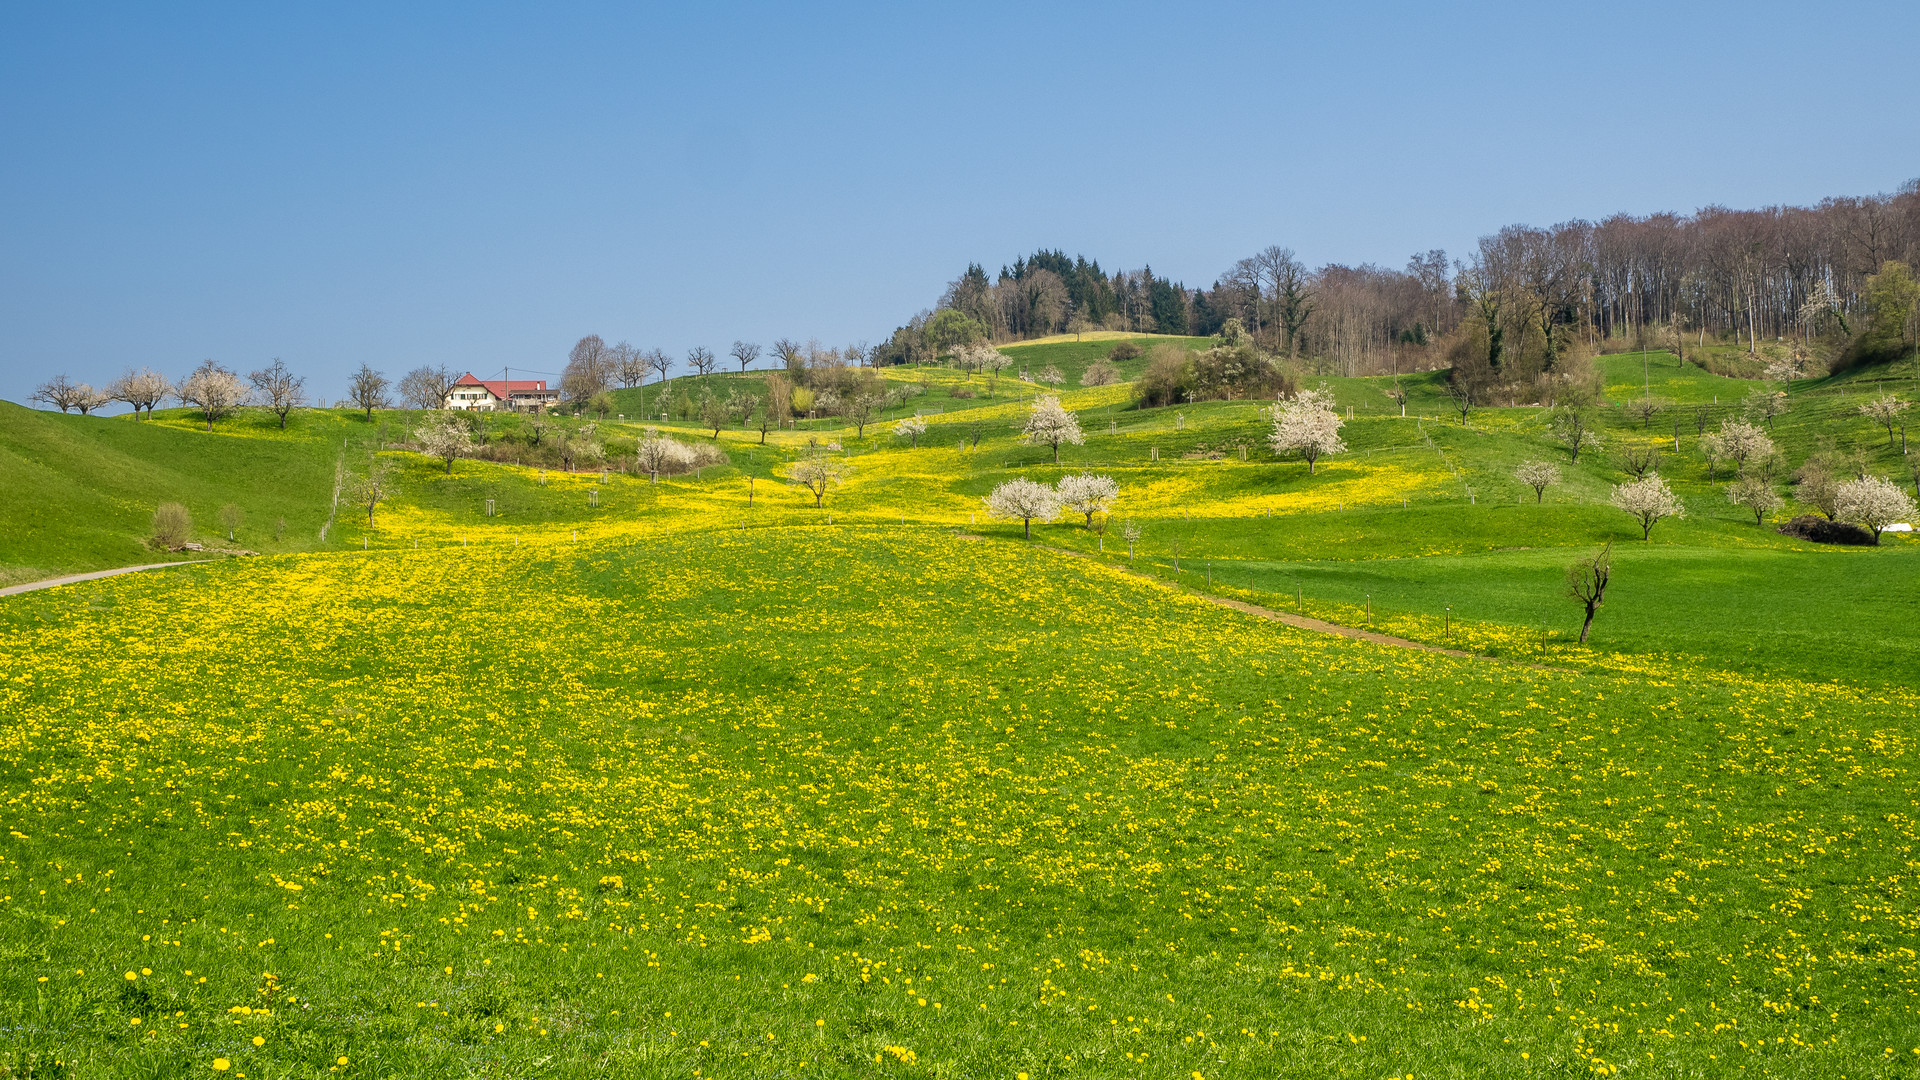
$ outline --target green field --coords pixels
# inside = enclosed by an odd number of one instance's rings
[[[860,1076],[1043,1077],[1920,1076],[1914,688],[1920,681],[1920,542],[1899,533],[1868,549],[1793,541],[1733,505],[1698,453],[1701,406],[1714,426],[1756,387],[1651,353],[1603,356],[1602,444],[1571,463],[1534,406],[1451,413],[1437,372],[1408,376],[1405,418],[1376,379],[1330,379],[1349,449],[1308,468],[1266,450],[1264,402],[1138,408],[1127,386],[1063,390],[1088,437],[1060,454],[1015,438],[1039,386],[934,367],[881,373],[920,392],[862,433],[835,417],[773,430],[654,422],[680,439],[721,449],[724,463],[653,482],[630,471],[637,416],[595,423],[607,460],[574,473],[506,462],[528,436],[519,418],[489,419],[481,459],[444,465],[401,448],[419,415],[301,410],[288,428],[249,412],[206,431],[183,411],[141,421],[0,409],[0,461],[25,497],[0,502],[0,576],[13,580],[163,559],[142,540],[156,501],[187,503],[206,542],[266,553],[0,598],[0,917],[0,1076]],[[1796,384],[1772,431],[1790,468],[1820,450],[1903,480],[1909,461],[1857,408],[1882,381],[1874,372]],[[979,497],[1009,477],[1050,481],[1084,469],[1114,475],[1122,494],[1105,529],[988,520]],[[1626,446],[1657,443],[1688,516],[1641,531],[1606,501]],[[1208,601],[1240,600],[1464,651],[1464,658],[1301,631]],[[1616,580],[1585,647],[1564,569],[1610,540]],[[810,442],[828,444],[850,475],[821,505],[785,479]],[[377,454],[396,480],[372,521],[330,493]],[[1110,341],[1015,346],[1026,369],[1083,367]],[[1511,472],[1537,457],[1564,473],[1539,504]],[[1643,426],[1621,407],[1646,385],[1670,406]],[[917,409],[931,428],[913,447],[891,425]],[[228,502],[245,515],[231,546],[212,524]],[[709,376],[713,391],[753,390],[753,378]],[[653,388],[617,392],[638,413]]]

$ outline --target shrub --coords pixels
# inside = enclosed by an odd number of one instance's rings
[[[153,516],[153,545],[171,550],[178,550],[192,538],[192,524],[190,514],[183,504],[175,502],[165,502],[158,505]]]

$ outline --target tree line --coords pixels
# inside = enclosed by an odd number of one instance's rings
[[[1191,289],[1145,270],[1107,274],[1096,261],[1044,249],[990,275],[976,263],[948,285],[937,305],[901,326],[880,350],[885,362],[908,362],[975,338],[1001,343],[1087,329],[1215,336],[1228,319],[1239,319],[1259,347],[1322,374],[1375,374],[1447,366],[1464,324],[1492,365],[1551,371],[1576,340],[1593,349],[1606,341],[1650,335],[1678,350],[1731,339],[1756,352],[1763,339],[1827,344],[1840,365],[1873,363],[1912,348],[1918,328],[1909,303],[1904,323],[1882,317],[1878,336],[1863,337],[1875,315],[1903,304],[1920,251],[1920,180],[1889,194],[1827,198],[1814,205],[1738,210],[1712,205],[1692,213],[1615,214],[1597,222],[1574,220],[1547,227],[1510,225],[1482,238],[1463,259],[1437,249],[1414,254],[1402,268],[1333,264],[1309,269],[1288,247],[1270,246],[1230,265],[1209,287]]]

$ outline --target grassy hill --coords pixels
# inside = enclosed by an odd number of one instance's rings
[[[1697,446],[1756,386],[1654,354],[1603,357],[1602,445],[1571,461],[1534,406],[1452,412],[1437,372],[1403,376],[1406,416],[1376,379],[1330,379],[1348,449],[1309,469],[1267,451],[1264,402],[1141,408],[1127,385],[1062,390],[1087,437],[1059,454],[1017,438],[1041,385],[932,367],[879,373],[912,396],[863,431],[832,417],[769,432],[653,419],[670,437],[719,449],[718,463],[653,483],[630,467],[659,388],[619,391],[610,417],[553,421],[609,456],[569,473],[533,451],[524,417],[486,417],[481,459],[444,464],[400,448],[418,415],[302,410],[286,430],[252,412],[207,431],[185,412],[143,421],[0,409],[0,565],[12,579],[156,559],[140,542],[156,501],[186,502],[207,541],[223,504],[245,513],[233,545],[268,554],[9,597],[0,606],[0,795],[11,812],[0,854],[0,1005],[9,1033],[0,1075],[429,1075],[1202,1077],[1468,1075],[1911,1075],[1914,908],[1908,895],[1920,641],[1920,541],[1836,550],[1786,538],[1727,501]],[[1798,383],[1772,430],[1790,465],[1828,448],[1898,477],[1910,460],[1857,410],[1884,375]],[[1008,477],[1050,481],[1084,469],[1115,476],[1122,495],[1107,526],[989,521],[980,498]],[[1688,517],[1660,523],[1649,542],[1607,499],[1628,446],[1658,444]],[[1562,587],[1568,562],[1613,542],[1615,582],[1587,645]],[[1466,651],[1466,659],[1296,630],[1207,601],[1243,601]],[[380,459],[395,483],[372,517],[332,502],[333,484]],[[848,472],[821,505],[787,480],[799,456],[825,450]],[[1106,341],[1011,346],[1027,371],[1090,363]],[[1511,474],[1524,459],[1558,461],[1563,477],[1539,503]],[[757,393],[754,376],[674,380],[667,393]],[[1644,423],[1623,407],[1650,387],[1669,407]],[[915,411],[930,425],[916,445],[894,429]]]

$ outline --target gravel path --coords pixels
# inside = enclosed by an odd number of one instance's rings
[[[122,574],[175,566],[187,565],[192,561],[180,561],[118,568],[63,576],[0,588],[0,596],[7,596],[74,583],[99,579]]]

